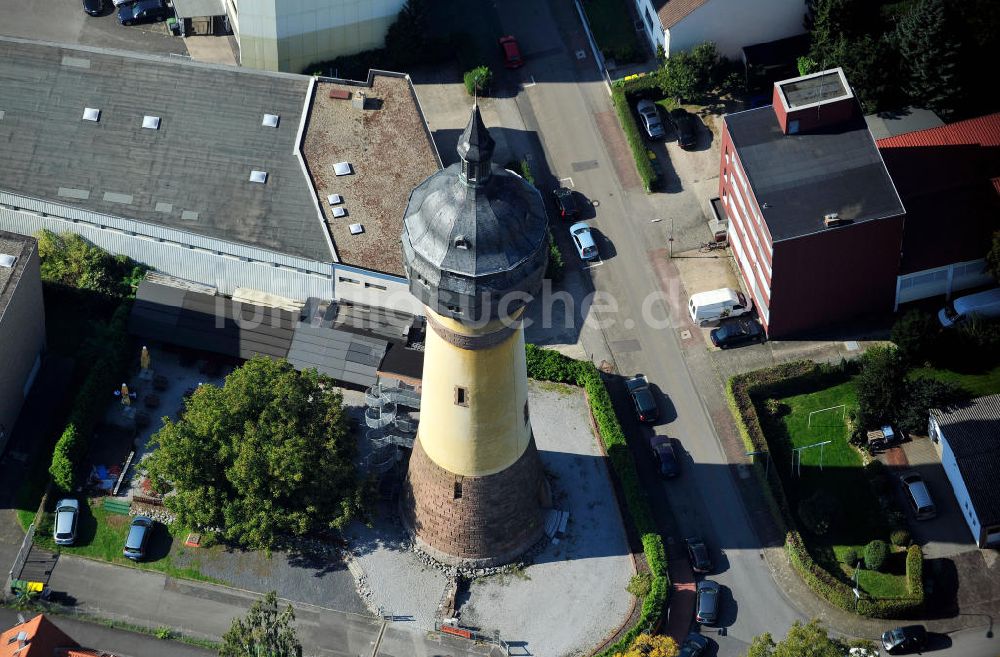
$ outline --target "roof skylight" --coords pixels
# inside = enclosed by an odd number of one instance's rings
[[[160,117],[149,115],[144,115],[142,123],[142,127],[147,129],[158,130],[161,121]]]
[[[334,171],[337,176],[350,175],[352,172],[352,168],[350,162],[339,162],[334,165]]]
[[[277,128],[279,123],[279,115],[273,114],[264,114],[263,116],[262,125],[266,127]]]
[[[268,176],[267,172],[259,170],[252,170],[249,178],[250,182],[258,183],[265,184]]]
[[[98,122],[100,118],[101,110],[97,108],[93,108],[87,107],[84,111],[82,118],[84,120],[95,122]]]

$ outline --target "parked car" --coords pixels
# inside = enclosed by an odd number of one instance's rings
[[[75,542],[80,505],[78,500],[68,498],[59,501],[56,506],[53,533],[54,542],[58,545],[71,545]]]
[[[682,108],[678,108],[669,112],[668,117],[677,137],[677,143],[683,149],[688,150],[695,147],[697,143],[698,129],[699,122],[696,116]]]
[[[716,582],[709,580],[703,580],[697,583],[696,612],[696,621],[703,624],[712,625],[717,622],[719,605],[720,589],[720,585]]]
[[[689,561],[694,572],[703,574],[711,572],[713,567],[707,546],[700,537],[691,537],[686,539],[686,544]]]
[[[666,436],[656,435],[650,438],[649,443],[652,454],[660,475],[666,477],[671,478],[680,474],[680,465],[674,447],[672,439]]]
[[[154,527],[154,521],[150,518],[146,516],[136,516],[131,523],[123,551],[123,556],[136,561],[142,560],[146,554],[146,548]]]
[[[753,308],[753,303],[740,291],[729,288],[721,288],[692,294],[689,300],[688,310],[692,321],[699,326],[711,325],[728,317],[735,317],[749,313]]]
[[[131,4],[124,4],[119,7],[117,16],[119,23],[126,26],[136,24],[158,22],[162,22],[173,15],[173,9],[167,6],[165,0],[139,0]]]
[[[574,218],[578,217],[580,213],[580,209],[576,201],[575,196],[572,190],[562,187],[552,190],[556,200],[557,207],[560,213],[560,217],[567,218]]]
[[[104,11],[105,7],[104,0],[82,0],[83,8],[86,13],[91,16],[100,16]]]
[[[762,327],[755,319],[742,317],[724,322],[717,328],[713,329],[710,334],[711,341],[716,346],[723,349],[753,342],[761,343],[765,342],[765,335]]]
[[[518,43],[515,37],[511,35],[507,35],[499,38],[499,44],[503,52],[505,67],[509,69],[515,69],[525,65],[521,55]]]
[[[597,258],[599,254],[590,226],[585,222],[579,222],[574,224],[570,228],[570,232],[579,255],[582,260],[587,261],[593,260]]]
[[[709,643],[707,638],[697,633],[690,633],[683,641],[678,657],[699,657],[705,653],[708,647]]]
[[[933,502],[926,484],[920,474],[914,471],[905,471],[898,476],[903,486],[905,495],[913,512],[918,520],[930,519],[936,517],[936,508]]]
[[[927,632],[923,625],[912,625],[899,627],[885,632],[882,636],[882,644],[884,649],[891,654],[903,654],[921,650],[926,647],[927,639]]]
[[[662,139],[665,135],[665,131],[662,124],[656,104],[648,99],[644,99],[639,102],[636,107],[646,132],[651,139]]]
[[[1000,287],[985,291],[961,297],[955,299],[939,311],[938,318],[942,326],[947,328],[966,321],[971,317],[994,318],[1000,317]]]
[[[114,7],[119,7],[123,5],[133,4],[137,0],[112,0]]]
[[[624,382],[632,399],[639,421],[644,422],[655,422],[658,418],[658,409],[655,399],[649,386],[648,381],[643,374],[638,374]]]

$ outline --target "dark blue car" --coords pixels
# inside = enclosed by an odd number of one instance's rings
[[[162,22],[173,15],[173,10],[167,6],[165,0],[139,0],[132,4],[125,4],[120,6],[117,14],[118,22],[123,25],[128,25],[157,22]]]

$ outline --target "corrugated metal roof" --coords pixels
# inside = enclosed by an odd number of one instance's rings
[[[975,399],[968,403],[941,410],[935,409],[931,410],[952,452],[982,527],[1000,523],[1000,488],[997,484],[1000,479],[1000,393]]]
[[[994,147],[1000,146],[1000,112],[992,114],[954,123],[949,125],[912,132],[878,140],[877,144],[880,149],[903,147],[976,145]]]

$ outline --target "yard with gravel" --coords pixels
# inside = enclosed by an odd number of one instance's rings
[[[535,655],[584,655],[616,631],[631,613],[634,598],[624,589],[635,571],[604,456],[591,427],[587,403],[581,388],[531,381],[530,398],[535,439],[554,494],[555,508],[570,513],[564,530],[524,567],[507,573],[472,580],[468,592],[458,596],[460,625],[492,632],[498,629],[502,638]],[[444,570],[430,566],[412,550],[395,518],[382,518],[370,529],[356,525],[349,531],[354,559],[351,571],[362,579],[365,601],[373,611],[381,608],[417,630],[430,630],[448,582]]]

